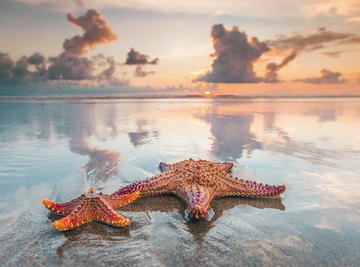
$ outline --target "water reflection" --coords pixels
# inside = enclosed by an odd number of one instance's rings
[[[356,134],[360,129],[352,130],[352,133],[346,131],[353,127],[353,121],[341,120],[344,125],[343,129],[336,128],[333,122],[337,120],[339,116],[349,116],[354,117],[360,108],[356,101],[348,103],[346,108],[335,101],[313,102],[284,101],[270,104],[266,102],[244,103],[216,103],[204,112],[195,112],[193,116],[207,122],[210,126],[210,131],[212,135],[212,142],[211,153],[221,160],[228,161],[233,161],[250,157],[255,150],[266,150],[297,157],[315,164],[335,167],[342,154],[352,157],[360,148],[350,148],[341,136],[348,136],[349,140],[356,138]],[[343,153],[338,153],[340,148]]]
[[[147,164],[157,164],[159,160],[167,161],[169,157],[180,159],[192,154],[196,157],[207,158],[219,161],[228,161],[245,160],[252,157],[255,150],[269,151],[302,159],[309,162],[325,166],[338,166],[343,163],[341,159],[345,157],[354,158],[360,150],[358,134],[360,130],[355,122],[359,121],[360,105],[356,100],[342,103],[335,100],[318,102],[280,101],[272,103],[264,102],[205,102],[206,108],[193,108],[194,104],[155,103],[166,110],[154,111],[150,103],[106,103],[90,102],[76,103],[64,101],[39,103],[1,103],[0,134],[2,142],[37,141],[52,142],[52,140],[65,140],[68,144],[71,152],[90,157],[87,163],[79,165],[79,170],[83,165],[87,176],[99,183],[119,174],[118,168],[121,157],[120,152],[127,155],[125,161],[130,158],[148,157]],[[149,143],[158,145],[150,151],[145,148]],[[127,143],[133,144],[133,149],[127,148]],[[205,124],[195,123],[194,117]],[[126,142],[123,138],[125,134],[130,142]],[[170,118],[177,118],[176,122]]]
[[[148,143],[153,139],[159,137],[159,132],[155,130],[153,131],[145,130],[145,129],[147,125],[148,124],[146,119],[139,119],[141,120],[137,120],[136,124],[137,128],[137,131],[133,132],[129,132],[128,135],[130,139],[130,142],[136,147],[142,146]]]
[[[110,178],[118,174],[118,166],[121,160],[121,155],[119,152],[108,149],[99,148],[90,146],[89,142],[85,140],[70,140],[70,148],[72,152],[82,155],[86,155],[89,156],[89,160],[83,167],[85,175],[85,179],[93,184],[97,184],[106,182]]]
[[[135,148],[139,148],[150,143],[163,143],[160,132],[171,131],[172,124],[167,127],[163,123],[163,119],[150,114],[147,118],[130,115],[128,122],[123,120],[123,115],[128,111],[132,111],[131,105],[117,104],[102,105],[94,103],[81,104],[65,103],[27,103],[17,104],[1,103],[0,134],[7,140],[23,139],[24,135],[31,140],[49,140],[64,137],[74,143],[81,143],[92,138],[104,142],[117,139],[121,134],[126,133]],[[331,122],[336,121],[338,116],[356,115],[358,111],[356,104],[350,103],[348,109],[339,108],[337,103],[328,102],[318,103],[291,103],[281,102],[270,105],[262,103],[247,103],[232,105],[215,103],[204,113],[193,113],[181,118],[178,113],[172,115],[184,120],[191,120],[191,116],[198,118],[210,125],[210,132],[213,138],[210,153],[220,160],[235,160],[251,155],[254,150],[263,149],[263,143],[278,142],[277,137],[292,138],[287,142],[292,144],[292,140],[302,146],[299,133],[308,135],[317,133],[318,123],[325,125],[331,130]],[[136,130],[131,129],[131,120],[135,120]],[[297,130],[288,131],[289,125]],[[284,147],[292,147],[296,147],[285,143]],[[354,114],[349,114],[349,110],[353,110]],[[149,119],[153,121],[149,128]],[[179,113],[186,114],[186,109]],[[287,119],[292,116],[292,122]],[[325,132],[320,138],[324,139]],[[188,133],[195,134],[192,130]],[[315,116],[317,120],[311,120]],[[262,117],[262,123],[258,119]]]
[[[261,143],[256,140],[256,136],[251,131],[251,126],[255,116],[251,114],[238,114],[235,116],[221,114],[217,106],[213,106],[206,114],[197,116],[211,125],[210,130],[213,136],[212,153],[218,158],[223,161],[233,161],[242,157],[245,152],[247,155],[251,155],[252,151],[256,149],[261,149]]]
[[[323,122],[335,121],[337,118],[337,111],[335,107],[331,107],[333,108],[329,108],[323,109],[319,108],[305,111],[304,115],[317,116],[318,118],[318,122],[322,123]]]
[[[287,266],[298,265],[334,265],[348,266],[360,260],[357,252],[360,246],[358,235],[360,212],[360,197],[358,168],[360,148],[360,101],[355,99],[335,100],[210,101],[172,101],[168,100],[88,102],[57,101],[51,102],[0,103],[0,217],[2,229],[0,236],[0,260],[6,261],[4,265],[25,265],[18,263],[42,264],[50,261],[56,265],[76,265],[81,260],[85,264],[97,265],[124,262],[129,265],[180,265],[185,263],[201,265],[239,264],[248,265],[276,265],[280,262]],[[59,201],[71,199],[70,190],[75,187],[77,195],[81,190],[78,177],[73,174],[82,168],[91,181],[101,185],[107,194],[124,185],[157,173],[158,161],[173,162],[189,157],[202,158],[217,161],[237,161],[233,173],[237,176],[242,165],[254,171],[256,180],[274,184],[285,183],[288,189],[282,199],[251,199],[231,198],[215,199],[212,204],[215,214],[211,220],[189,223],[184,220],[185,205],[179,198],[168,196],[143,198],[118,210],[133,221],[129,228],[119,229],[96,223],[89,224],[70,232],[56,233],[49,226],[46,218],[47,212],[41,205],[41,198],[57,193],[63,197]]]

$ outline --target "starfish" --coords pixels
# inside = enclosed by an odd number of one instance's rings
[[[131,221],[129,219],[122,216],[114,211],[115,208],[123,206],[135,200],[139,197],[140,194],[137,190],[129,194],[117,195],[109,195],[101,193],[96,193],[95,189],[92,186],[87,193],[68,202],[61,203],[57,202],[53,202],[47,199],[43,199],[44,206],[56,214],[67,216],[54,222],[53,226],[56,230],[63,231],[70,230],[92,221],[99,221],[111,225],[121,227],[129,225]]]
[[[233,163],[216,163],[205,160],[195,160],[191,159],[171,164],[160,162],[159,167],[162,172],[156,176],[125,186],[111,195],[116,196],[133,193],[139,191],[142,196],[161,194],[167,193],[174,194],[184,200],[187,206],[187,211],[191,219],[205,218],[209,211],[212,198],[230,196],[253,197],[273,197],[278,196],[286,190],[285,185],[276,186],[274,185],[269,185],[241,179],[234,177],[229,173],[233,166]]]

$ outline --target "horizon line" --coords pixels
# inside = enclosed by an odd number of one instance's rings
[[[77,100],[93,100],[97,99],[102,100],[107,99],[111,100],[115,99],[193,99],[223,99],[287,99],[313,99],[320,98],[324,99],[329,98],[333,99],[336,98],[360,98],[360,94],[358,95],[235,95],[231,94],[213,95],[212,96],[199,94],[187,94],[185,95],[121,95],[82,95],[64,95],[36,96],[0,96],[0,100],[72,100],[70,99]]]

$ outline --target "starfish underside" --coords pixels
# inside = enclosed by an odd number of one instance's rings
[[[184,200],[187,206],[187,211],[191,218],[205,218],[209,212],[211,200],[216,197],[232,196],[251,197],[274,197],[278,196],[286,190],[285,185],[276,186],[274,185],[269,185],[241,179],[234,177],[229,173],[234,164],[230,163],[216,163],[205,160],[194,160],[190,159],[171,164],[161,162],[159,166],[162,172],[156,176],[125,186],[111,195],[116,196],[130,194],[139,191],[143,195],[151,195],[168,193],[176,195]]]
[[[63,231],[70,230],[77,227],[92,221],[96,221],[119,227],[123,227],[129,225],[131,221],[114,211],[114,209],[125,205],[132,202],[138,198],[140,194],[137,190],[129,194],[119,195],[109,195],[101,193],[96,193],[95,189],[91,187],[89,191],[85,194],[68,202],[58,203],[60,202],[53,202],[47,199],[43,199],[44,206],[54,213],[60,215],[67,216],[54,222],[53,226],[56,230]]]

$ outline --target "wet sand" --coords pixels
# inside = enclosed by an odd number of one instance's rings
[[[0,259],[1,266],[43,265],[47,266],[72,265],[190,266],[242,266],[358,266],[360,262],[360,176],[358,170],[360,146],[360,99],[317,99],[225,100],[203,99],[102,100],[0,101]],[[90,185],[109,194],[125,184],[159,173],[158,163],[162,161],[175,162],[189,157],[234,162],[233,175],[271,184],[286,184],[287,190],[280,199],[249,199],[229,197],[213,200],[212,215],[207,221],[187,222],[184,216],[185,207],[180,199],[172,196],[146,197],[117,210],[134,222],[129,227],[120,229],[98,223],[92,223],[68,232],[55,232],[50,223],[58,218],[47,211],[40,202],[45,197],[60,201],[68,200],[84,192]]]

